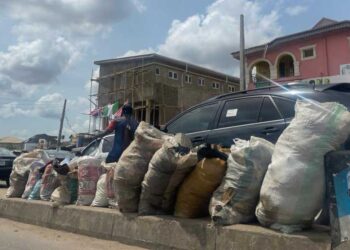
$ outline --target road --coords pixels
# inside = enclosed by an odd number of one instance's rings
[[[103,240],[77,234],[70,233],[22,223],[17,222],[2,218],[0,218],[0,250],[29,250],[33,249],[38,250],[62,250],[60,249],[69,250],[74,250],[78,249],[91,250],[100,249],[107,250],[111,249],[130,250],[141,250],[146,248],[126,245],[116,241]],[[0,181],[0,197],[4,197],[7,187],[6,189],[5,183]]]

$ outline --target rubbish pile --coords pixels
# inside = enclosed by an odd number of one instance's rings
[[[310,227],[322,207],[325,195],[325,182],[324,157],[326,153],[340,148],[350,134],[350,114],[345,107],[337,103],[327,103],[317,104],[298,101],[295,108],[296,112],[295,117],[284,131],[275,145],[261,138],[251,137],[249,141],[236,139],[230,149],[221,148],[216,145],[202,145],[194,147],[188,137],[183,134],[169,135],[142,121],[135,132],[135,139],[123,153],[118,162],[108,164],[89,156],[62,162],[49,159],[41,149],[19,156],[14,162],[7,197],[21,197],[25,199],[39,199],[53,202],[57,205],[73,204],[86,206],[107,207],[115,207],[125,214],[130,212],[146,215],[172,214],[179,217],[196,218],[210,215],[214,224],[225,225],[258,221],[261,225],[283,231],[288,233]]]

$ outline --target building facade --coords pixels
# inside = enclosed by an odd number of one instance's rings
[[[233,92],[239,90],[239,79],[231,76],[227,75],[205,68],[156,54],[149,54],[145,55],[128,57],[100,61],[96,61],[95,64],[100,66],[100,75],[97,80],[99,84],[97,98],[98,106],[102,107],[111,103],[117,102],[122,105],[127,100],[133,105],[136,118],[150,123],[154,125],[160,125],[164,124],[180,112],[213,96],[229,92]],[[104,121],[104,126],[106,125],[106,121]]]
[[[15,137],[9,136],[5,137],[0,138],[0,147],[6,148],[10,150],[22,150],[23,148],[23,140],[20,139]]]
[[[246,49],[245,51],[246,59],[246,81],[249,89],[271,85],[267,78],[279,83],[299,81],[318,84],[341,82],[350,82],[350,21],[348,20],[339,22],[325,18],[322,18],[312,29],[278,38],[266,44]],[[239,60],[239,51],[232,53],[233,57]]]

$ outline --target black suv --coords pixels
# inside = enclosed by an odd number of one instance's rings
[[[163,129],[165,132],[172,133],[182,132],[187,134],[195,145],[206,143],[221,144],[222,146],[229,147],[235,138],[248,139],[252,136],[261,137],[275,143],[282,132],[288,125],[291,120],[294,116],[294,108],[296,100],[305,98],[320,102],[326,102],[331,101],[338,102],[350,108],[350,83],[341,83],[339,84],[333,84],[316,86],[300,84],[271,87],[257,89],[221,95],[210,99],[185,111],[178,115],[166,124]]]
[[[9,177],[12,170],[13,162],[16,157],[12,152],[5,148],[0,147],[0,180],[2,180],[6,181],[6,185],[9,186]]]

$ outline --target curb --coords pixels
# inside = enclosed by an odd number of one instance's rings
[[[232,249],[247,250],[269,249],[298,250],[302,249],[315,250],[327,250],[331,249],[330,239],[328,230],[321,227],[313,230],[291,235],[287,235],[255,225],[237,225],[222,227],[216,227],[211,225],[209,220],[203,219],[183,219],[170,216],[137,216],[137,214],[122,214],[114,209],[90,207],[71,205],[55,208],[50,202],[40,201],[29,201],[18,198],[2,198],[0,202],[0,217],[6,218],[22,222],[71,232],[111,240],[115,240],[125,243],[155,249],[197,249],[220,250]]]

